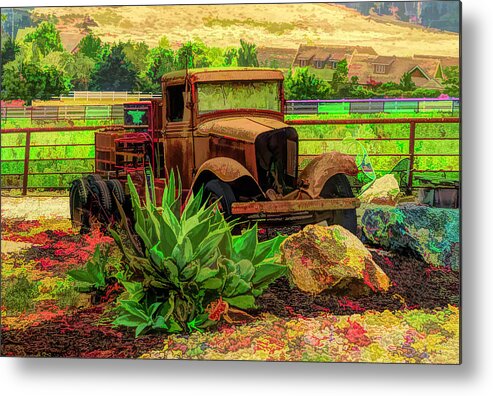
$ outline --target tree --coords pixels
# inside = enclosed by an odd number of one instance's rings
[[[297,68],[294,73],[290,70],[284,82],[286,99],[291,100],[327,99],[330,98],[333,92],[329,84],[324,80],[320,79],[316,76],[308,71],[308,68]]]
[[[331,83],[332,89],[338,98],[347,98],[351,90],[348,78],[348,67],[347,60],[343,59],[337,63],[336,69],[333,75]]]
[[[87,35],[83,37],[80,41],[78,45],[78,52],[89,58],[95,60],[102,56],[101,55],[103,49],[103,45],[101,39],[92,33],[92,32]]]
[[[143,42],[139,42],[135,43],[131,41],[124,43],[123,48],[126,57],[134,66],[138,73],[145,73],[147,66],[147,57],[149,53],[149,48],[147,44]]]
[[[147,59],[147,69],[145,75],[146,78],[141,78],[141,85],[143,90],[157,92],[160,90],[160,80],[162,75],[175,69],[175,52],[171,49],[161,47],[157,47],[150,50]]]
[[[458,66],[445,67],[444,72],[446,79],[443,83],[445,87],[444,92],[451,97],[460,97],[460,72]]]
[[[137,79],[137,72],[134,66],[126,57],[124,51],[124,46],[121,42],[111,47],[109,55],[104,57],[102,61],[97,63],[94,71],[91,76],[91,80],[89,84],[90,89],[106,91],[132,91],[136,85]]]
[[[237,60],[238,52],[236,48],[227,48],[224,53],[223,60],[223,65],[226,66],[237,66]]]
[[[27,34],[23,41],[28,42],[32,42],[38,51],[39,50],[42,55],[45,56],[50,52],[55,51],[63,51],[64,49],[61,41],[60,34],[56,27],[53,23],[49,22],[42,22],[36,29],[34,32]]]
[[[404,73],[400,80],[399,88],[403,91],[412,91],[416,89],[416,85],[412,79],[412,77],[410,73]]]
[[[81,52],[76,52],[70,59],[70,60],[66,66],[66,70],[69,76],[71,77],[71,81],[74,87],[74,90],[88,90],[91,74],[95,66],[95,61]]]
[[[204,43],[199,40],[189,41],[181,46],[177,51],[176,56],[176,68],[179,69],[191,68],[208,67],[210,66],[210,62],[207,56],[207,48]]]
[[[158,43],[158,47],[160,48],[167,49],[171,49],[171,45],[169,40],[166,36],[162,36],[159,41]]]
[[[238,66],[247,67],[259,67],[259,62],[257,56],[257,49],[255,43],[249,43],[241,39],[240,42],[240,47],[237,54],[237,60]]]
[[[29,104],[35,99],[47,100],[62,94],[68,93],[71,88],[70,79],[64,73],[59,71],[53,66],[47,66],[41,67],[35,63],[22,63],[12,62],[5,66],[2,76],[2,99],[6,100],[21,99]]]
[[[20,51],[20,47],[9,35],[3,44],[3,46],[1,50],[1,65],[2,69],[5,64],[9,62],[14,60],[16,56]]]

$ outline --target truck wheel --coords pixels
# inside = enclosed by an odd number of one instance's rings
[[[123,205],[125,201],[125,195],[123,187],[120,181],[116,179],[111,179],[106,181],[106,183],[111,194],[117,199],[119,203]],[[116,207],[116,203],[114,206]]]
[[[110,191],[106,183],[102,180],[93,179],[90,184],[92,190],[97,196],[102,207],[110,214],[112,209],[112,201]]]
[[[89,184],[86,178],[81,178],[73,181],[70,190],[69,196],[71,221],[74,228],[81,227],[81,234],[90,229],[90,212],[88,208],[89,190]]]
[[[324,186],[320,195],[323,198],[350,198],[354,197],[350,184],[347,178],[344,174],[336,174],[327,181]],[[328,225],[340,225],[356,235],[357,231],[357,226],[356,209],[346,209],[344,210],[339,210],[331,211],[329,216],[326,219]]]
[[[232,205],[236,200],[235,196],[232,189],[230,185],[218,179],[214,179],[206,183],[204,189],[204,195],[205,199],[212,203],[212,202],[219,201],[219,208],[226,218],[227,217],[231,216]]]

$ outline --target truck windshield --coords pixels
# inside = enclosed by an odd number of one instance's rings
[[[220,110],[243,109],[258,109],[265,110],[280,111],[279,85],[278,81],[249,81],[245,82],[235,82],[201,83],[198,84],[198,106],[199,114],[207,113]]]

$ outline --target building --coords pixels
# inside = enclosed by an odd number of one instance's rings
[[[348,75],[349,79],[356,75],[360,84],[367,85],[390,82],[399,83],[400,79],[405,73],[409,73],[413,81],[418,88],[439,89],[443,88],[441,82],[444,78],[442,61],[439,57],[429,56],[398,57],[396,56],[380,56],[372,57],[357,55],[351,58],[351,61],[348,66]],[[448,58],[443,60],[447,65],[454,61]]]
[[[328,46],[318,46],[300,45],[297,51],[292,64],[293,67],[311,67],[317,69],[335,69],[338,63],[344,59],[346,59],[349,64],[352,57],[357,54],[369,56],[376,56],[377,54],[372,47],[356,46],[340,46],[336,45]]]

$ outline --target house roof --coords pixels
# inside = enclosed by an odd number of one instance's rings
[[[382,60],[378,58],[391,58],[389,57],[370,57],[359,55],[354,55],[348,66],[348,74],[350,79],[353,76],[357,76],[361,84],[365,84],[367,81],[372,80],[383,83],[388,82],[399,82],[404,73],[413,72],[417,72],[413,76],[413,80],[417,87],[429,87],[438,88],[442,86],[433,78],[440,63],[438,59],[418,59],[411,57],[390,57],[394,60],[388,66],[386,74],[380,74],[374,73],[374,64],[381,64]]]
[[[395,58],[395,56],[378,56],[372,60],[372,63],[377,64],[390,65],[394,62]]]
[[[60,37],[62,44],[66,51],[71,53],[75,51],[77,48],[80,41],[85,35],[84,33],[74,32],[66,32],[62,31],[61,33],[60,31]]]
[[[289,68],[291,65],[294,57],[296,56],[297,50],[292,48],[261,47],[257,47],[257,57],[260,64],[264,64],[276,60],[280,68]]]
[[[460,64],[460,58],[458,57],[443,56],[425,55],[414,55],[415,60],[416,59],[434,59],[439,61],[442,68],[443,69],[447,67],[456,66],[458,67]]]
[[[353,56],[356,53],[371,55],[377,55],[375,51],[372,47],[360,46],[345,46],[341,45],[319,46],[313,46],[301,44],[298,49],[294,61],[301,60],[326,61],[330,59],[337,61]]]

